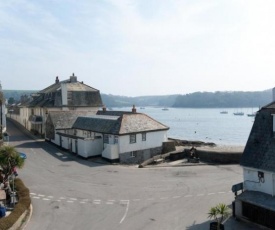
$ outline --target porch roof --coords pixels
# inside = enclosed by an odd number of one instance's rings
[[[244,202],[259,206],[260,207],[273,211],[275,211],[275,197],[272,196],[268,194],[256,191],[244,191],[244,192],[237,196],[236,199]]]

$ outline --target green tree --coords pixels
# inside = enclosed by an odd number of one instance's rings
[[[15,167],[22,168],[24,165],[24,160],[13,146],[10,146],[4,145],[0,147],[0,165],[6,178],[13,174],[14,170]]]

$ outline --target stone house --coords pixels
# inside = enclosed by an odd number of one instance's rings
[[[167,141],[167,131],[169,128],[145,114],[139,113],[133,107],[132,112],[118,111],[108,111],[104,108],[102,111],[98,111],[96,115],[90,116],[80,116],[76,119],[71,128],[61,134],[61,133],[55,130],[55,134],[59,137],[53,139],[53,135],[49,140],[56,144],[61,146],[60,142],[57,138],[67,138],[66,142],[63,139],[62,148],[69,149],[64,142],[71,146],[70,150],[75,153],[85,158],[93,156],[101,156],[106,159],[112,161],[118,161],[121,163],[134,164],[143,162],[143,161],[161,153],[163,142]]]
[[[260,225],[273,229],[275,229],[275,96],[273,102],[263,107],[257,112],[253,126],[241,158],[240,164],[243,168],[243,174],[244,182],[234,186],[231,188],[236,191],[235,203],[235,214],[237,218],[245,219]],[[236,190],[242,190],[243,192],[238,195]]]
[[[31,101],[26,103],[20,103],[9,116],[21,124],[27,129],[35,133],[35,134],[44,135],[45,131],[45,124],[46,118],[49,113],[53,111],[70,111],[74,110],[79,111],[83,111],[96,112],[102,105],[102,101],[100,91],[83,83],[78,81],[76,76],[72,74],[69,79],[61,81],[56,76],[55,83],[38,92],[32,95]]]

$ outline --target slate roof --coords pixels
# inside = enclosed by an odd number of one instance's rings
[[[83,111],[51,111],[53,112],[49,112],[48,116],[49,116],[56,130],[57,129],[70,129],[78,117],[80,116],[84,117],[85,116],[90,116],[95,115],[95,112]]]
[[[244,192],[237,196],[236,199],[236,200],[240,200],[251,204],[256,205],[269,210],[275,211],[275,198],[272,196],[268,194],[262,192],[254,191],[244,191]]]
[[[259,111],[257,112],[254,123],[253,125],[241,159],[240,164],[242,166],[255,168],[261,170],[275,172],[275,137],[273,131],[273,118],[272,114],[275,114],[275,104],[274,102],[264,107]]]
[[[145,114],[139,113],[135,113],[119,111],[113,111],[107,112],[107,111],[103,113],[107,115],[98,115],[91,117],[79,117],[73,125],[73,128],[92,131],[100,133],[118,135],[124,135],[132,133],[149,132],[163,130],[168,130],[169,128]],[[96,114],[102,114],[100,112]]]
[[[62,107],[62,95],[61,91],[62,89],[61,85],[65,83],[68,93],[68,106],[79,107],[85,106],[92,107],[98,107],[102,105],[102,100],[100,95],[100,91],[94,88],[84,84],[83,82],[75,81],[71,81],[71,78],[63,81],[57,82],[40,91],[33,95],[33,100],[29,104],[30,107]]]

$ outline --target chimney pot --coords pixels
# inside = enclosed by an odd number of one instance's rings
[[[106,113],[106,106],[104,104],[102,109],[104,113],[105,111]]]
[[[57,75],[56,78],[55,83],[59,83],[59,79]]]
[[[77,76],[73,75],[75,74],[73,72],[71,77],[70,75],[70,82],[77,82]]]

